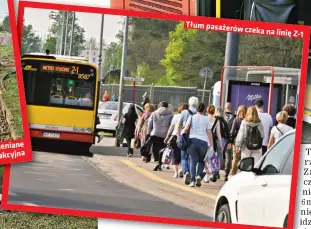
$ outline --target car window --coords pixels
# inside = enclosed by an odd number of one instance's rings
[[[294,148],[292,148],[291,152],[285,164],[283,169],[282,174],[287,175],[292,175],[293,158],[294,152]]]
[[[274,145],[265,156],[260,164],[261,164],[260,168],[264,175],[268,175],[279,174],[285,159],[290,151],[291,150],[293,149],[294,142],[295,138],[295,134],[290,134],[283,138]]]

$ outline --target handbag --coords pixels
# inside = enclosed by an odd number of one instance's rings
[[[140,152],[141,156],[145,157],[149,157],[151,154],[151,150],[152,142],[151,137],[149,137],[144,144],[140,149]]]
[[[141,147],[141,143],[140,138],[136,137],[135,141],[134,142],[134,148],[139,149]]]
[[[173,149],[167,147],[167,148],[162,149],[160,152],[161,154],[162,152],[162,157],[161,159],[162,163],[167,165],[171,164],[173,152]]]
[[[123,121],[120,121],[117,126],[116,129],[116,137],[119,141],[123,141],[124,137],[124,133],[125,125],[121,122]]]
[[[177,147],[184,151],[187,150],[187,149],[191,143],[191,141],[189,137],[191,135],[188,133],[185,133],[181,134],[181,135],[177,137]],[[192,120],[193,115],[191,115],[190,124],[190,126],[191,128]],[[189,131],[190,133],[190,130]]]

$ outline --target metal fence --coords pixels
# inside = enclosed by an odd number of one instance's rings
[[[136,86],[135,101],[136,104],[140,104],[142,101],[142,97],[145,92],[147,92],[149,96],[151,103],[156,104],[162,101],[166,101],[171,104],[174,108],[175,111],[180,103],[188,103],[188,99],[192,96],[196,96],[202,102],[203,90],[198,89],[194,87],[172,87],[164,86],[142,85]],[[111,97],[115,94],[118,96],[119,92],[119,84],[102,84],[100,92],[100,99],[101,99],[105,91],[108,91]],[[123,94],[124,102],[133,102],[133,85],[125,85]],[[210,96],[211,90],[205,90],[204,103],[206,104],[210,103]]]

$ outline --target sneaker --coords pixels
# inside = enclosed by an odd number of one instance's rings
[[[212,182],[216,182],[217,180],[217,175],[212,175],[210,178],[211,183]]]
[[[217,179],[220,179],[220,174],[218,173],[217,175]]]
[[[209,177],[206,175],[203,180],[205,183],[209,183]]]
[[[169,165],[166,165],[166,169],[169,170],[170,169]]]
[[[184,175],[182,170],[179,170],[179,177],[182,178],[183,178]]]
[[[191,182],[189,186],[191,187],[195,187],[195,182]]]
[[[154,169],[152,170],[157,171],[161,169],[162,170],[160,165],[157,163],[154,168]]]
[[[134,155],[130,153],[131,154],[126,155],[129,157],[132,157]]]
[[[174,174],[174,178],[178,178],[178,173],[176,171]]]
[[[224,179],[225,182],[228,181],[228,176],[225,176]]]
[[[201,186],[201,178],[202,177],[198,176],[196,178],[196,186],[199,187]]]
[[[185,175],[184,181],[186,185],[189,185],[190,183],[190,176],[189,172],[186,172]]]

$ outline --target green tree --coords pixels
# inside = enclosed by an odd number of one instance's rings
[[[170,33],[170,41],[166,51],[165,57],[161,62],[166,70],[166,77],[172,85],[203,87],[203,81],[199,76],[199,70],[204,67],[211,67],[214,72],[214,78],[206,83],[209,89],[214,83],[220,79],[221,70],[224,64],[225,51],[226,45],[226,33],[213,32],[209,31],[185,30],[182,23],[177,26],[175,31]],[[299,68],[301,61],[301,57],[302,41],[297,39],[271,37],[265,36],[241,34],[239,52],[239,65],[246,66],[273,66]]]
[[[265,37],[257,35],[252,35],[242,34],[240,40],[239,65],[253,65],[285,67],[296,68],[300,68],[302,55],[302,40],[300,39],[285,38],[279,37]]]
[[[0,27],[1,27],[1,30],[5,32],[9,32],[9,34],[11,30],[10,29],[10,23],[9,16],[6,16],[3,20]]]
[[[62,24],[67,22],[66,21],[67,16],[68,17],[68,21],[67,32],[66,34],[66,29],[64,28],[63,38],[63,42],[65,42],[65,38],[67,37],[66,42],[66,48],[65,50],[65,45],[63,45],[63,54],[68,55],[69,55],[69,50],[71,39],[72,23],[74,19],[74,22],[73,37],[71,55],[76,56],[78,56],[84,48],[83,44],[85,43],[85,39],[84,35],[85,31],[78,23],[78,19],[75,17],[73,12],[65,11],[51,11],[49,18],[53,20],[53,21],[52,25],[49,30],[50,35],[48,39],[47,39],[43,48],[57,51],[56,50],[57,38],[60,33],[62,29]]]
[[[22,54],[26,53],[35,52],[40,52],[42,44],[42,40],[40,36],[36,35],[33,29],[33,26],[29,24],[30,25],[25,25],[23,26],[22,43],[22,47],[21,52]]]
[[[166,77],[169,81],[170,85],[191,86],[201,87],[202,83],[199,77],[199,70],[204,67],[211,67],[215,73],[215,79],[221,70],[221,66],[223,65],[225,48],[225,33],[219,33],[184,29],[183,23],[181,23],[177,26],[175,31],[170,33],[170,41],[166,49],[165,59],[161,60],[161,64],[166,68]],[[217,80],[212,80],[213,81],[207,84],[211,84]]]

